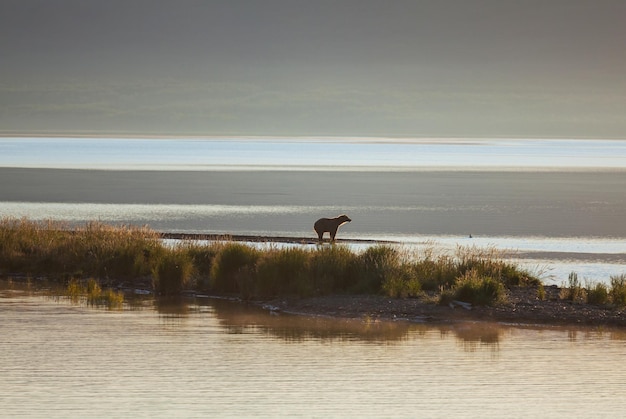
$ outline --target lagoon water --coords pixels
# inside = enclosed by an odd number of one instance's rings
[[[47,296],[16,284],[0,283],[0,417],[546,417],[626,417],[622,366],[626,351],[626,334],[617,330],[526,326],[479,323],[429,324],[297,317],[207,298],[179,301],[173,305],[148,298],[116,312]],[[311,224],[319,216],[347,212],[355,220],[340,230],[340,238],[392,240],[420,251],[433,247],[453,251],[458,244],[513,249],[519,262],[546,271],[545,282],[561,284],[572,270],[594,281],[608,281],[610,275],[626,273],[626,141],[503,140],[269,139],[14,139],[0,139],[0,216],[58,219],[76,224],[95,219],[112,223],[147,224],[159,231],[312,237]]]
[[[348,213],[354,221],[341,228],[339,238],[391,240],[413,247],[435,246],[453,251],[456,245],[499,248],[513,251],[515,260],[541,275],[546,283],[562,284],[573,270],[588,281],[609,283],[611,275],[626,274],[626,141],[610,140],[413,139],[305,138],[123,139],[99,138],[0,138],[0,216],[58,219],[77,224],[91,219],[118,224],[148,225],[156,230],[174,232],[313,237],[312,222],[320,217]]]
[[[626,335],[623,331],[586,329],[523,327],[482,323],[441,325],[300,317],[284,314],[274,315],[262,310],[226,301],[203,299],[181,301],[174,305],[149,301],[117,312],[94,308],[5,286],[0,293],[1,338],[0,343],[0,417],[222,417],[421,417],[516,418],[623,417],[626,413],[623,398],[626,393],[622,366],[626,351]]]

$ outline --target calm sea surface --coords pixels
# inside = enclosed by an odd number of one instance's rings
[[[621,331],[582,329],[518,327],[485,323],[442,325],[338,320],[280,315],[226,301],[203,299],[181,301],[174,305],[147,300],[141,305],[119,311],[108,311],[14,289],[8,291],[5,283],[0,295],[0,377],[0,417],[345,417],[433,417],[518,418],[625,417],[623,360],[626,355],[626,335]]]
[[[319,217],[348,213],[354,222],[343,226],[338,237],[390,240],[421,248],[426,244],[453,251],[458,244],[513,250],[520,264],[542,274],[546,283],[562,284],[572,270],[589,281],[609,282],[610,276],[626,273],[626,141],[588,140],[373,139],[257,138],[166,139],[0,138],[0,216],[64,220],[75,224],[94,219],[117,224],[148,225],[157,231],[313,237],[312,224]]]

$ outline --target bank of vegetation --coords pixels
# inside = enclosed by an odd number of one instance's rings
[[[53,221],[38,222],[25,219],[2,219],[0,223],[0,275],[7,277],[16,276],[43,277],[64,283],[70,295],[114,306],[120,303],[120,294],[117,290],[122,283],[127,287],[142,287],[148,284],[157,295],[176,295],[188,290],[206,293],[237,296],[243,299],[269,299],[282,296],[305,297],[335,294],[380,294],[392,297],[420,297],[428,293],[433,303],[447,304],[453,301],[461,301],[479,305],[491,305],[506,302],[507,291],[513,287],[534,287],[540,299],[543,289],[540,280],[514,264],[506,261],[494,250],[460,247],[454,255],[437,255],[430,249],[414,255],[391,245],[374,245],[359,253],[343,245],[299,246],[253,246],[237,242],[205,242],[185,241],[165,244],[159,233],[149,229],[130,226],[112,226],[97,222],[71,227],[64,223]],[[611,286],[595,285],[585,287],[578,282],[577,277],[570,276],[570,283],[561,298],[574,301],[621,305],[626,305],[626,276],[613,278]]]

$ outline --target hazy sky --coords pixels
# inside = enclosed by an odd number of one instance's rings
[[[0,0],[0,132],[116,132],[154,134],[263,135],[597,137],[626,137],[626,1],[622,0],[436,0],[432,1],[304,0],[145,1],[122,0]]]

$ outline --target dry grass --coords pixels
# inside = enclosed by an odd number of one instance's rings
[[[349,293],[384,294],[395,297],[417,297],[425,290],[450,290],[458,297],[481,304],[489,304],[502,300],[502,289],[507,286],[536,285],[540,282],[525,271],[507,262],[493,249],[481,249],[473,247],[459,247],[454,255],[434,256],[435,252],[426,247],[420,254],[411,254],[401,248],[384,245],[373,246],[360,253],[340,245],[322,245],[315,248],[291,248],[271,247],[263,250],[242,243],[226,242],[202,244],[188,242],[165,247],[158,233],[148,229],[126,226],[111,226],[94,222],[74,227],[54,221],[35,222],[24,219],[2,219],[0,223],[0,274],[9,275],[16,272],[53,278],[68,283],[68,296],[82,296],[83,290],[68,278],[94,278],[95,284],[86,293],[93,296],[92,301],[99,301],[106,292],[99,289],[101,283],[116,282],[151,281],[154,291],[162,295],[175,295],[186,289],[193,288],[209,292],[231,294],[248,299],[287,295],[304,296]],[[112,293],[108,299],[116,300]]]

